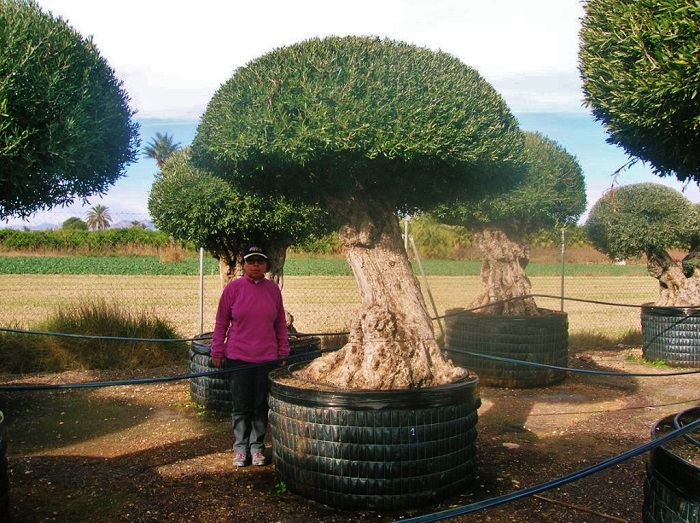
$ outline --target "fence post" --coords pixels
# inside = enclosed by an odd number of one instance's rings
[[[566,227],[564,226],[561,230],[561,265],[560,288],[560,311],[564,312],[564,283],[565,265],[566,243]]]
[[[420,271],[423,277],[426,288],[430,301],[432,305],[433,311],[436,317],[439,328],[443,339],[445,334],[444,330],[430,287],[428,283],[427,276],[423,268],[422,264],[413,236],[409,237],[411,243],[414,255]]]
[[[199,292],[199,336],[203,335],[203,322],[204,299],[204,284],[203,263],[204,249],[200,247],[199,254],[199,277],[200,281]]]

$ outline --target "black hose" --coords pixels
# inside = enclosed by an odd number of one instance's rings
[[[472,504],[422,516],[399,520],[405,523],[424,523],[440,521],[451,518],[472,513],[484,509],[489,508],[520,499],[567,484],[620,463],[664,444],[680,436],[688,433],[700,427],[700,418],[671,432],[658,439],[652,441],[624,453],[558,479],[543,483],[504,495],[477,502]]]

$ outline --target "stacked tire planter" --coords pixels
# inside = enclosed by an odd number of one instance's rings
[[[458,383],[436,387],[381,391],[373,390],[339,389],[317,384],[312,385],[295,377],[292,369],[277,369],[271,373],[270,412],[274,461],[278,476],[292,492],[327,505],[344,509],[397,510],[419,506],[439,500],[464,489],[472,477],[475,467],[477,428],[477,410],[480,405],[477,377],[472,376]]]
[[[232,402],[228,380],[225,374],[209,376],[202,376],[190,379],[190,397],[193,402],[212,410],[232,411]],[[189,352],[190,372],[194,374],[208,372],[217,370],[212,364],[210,353],[212,333],[206,333],[196,337],[192,342]],[[308,361],[320,355],[321,338],[313,336],[302,336],[290,335],[290,355],[288,362]]]
[[[9,521],[9,481],[7,455],[7,441],[5,436],[4,419],[4,414],[0,411],[0,522],[4,523]]]
[[[523,388],[548,386],[563,381],[567,375],[565,370],[515,363],[484,357],[489,356],[568,368],[568,315],[564,312],[540,309],[541,316],[505,316],[474,314],[461,309],[453,309],[447,312],[445,335],[446,348],[455,364],[473,370],[479,377],[482,384],[496,387]]]
[[[647,303],[642,305],[641,314],[642,336],[642,351],[644,359],[652,362],[661,361],[669,365],[683,367],[700,367],[700,307],[662,307]]]
[[[700,458],[700,430],[675,439],[665,445],[651,449],[647,463],[647,476],[644,489],[643,523],[697,523],[700,519],[700,469],[698,465]],[[683,425],[694,421],[700,418],[700,407],[695,407],[667,417],[657,422],[652,429],[652,439],[656,439]],[[692,462],[687,459],[690,455],[695,457]]]
[[[232,411],[232,402],[228,380],[224,374],[208,376],[202,376],[190,379],[190,397],[193,402],[212,410]],[[191,343],[189,354],[190,372],[195,373],[211,372],[217,370],[212,364],[210,353],[212,333],[205,333],[195,338]]]

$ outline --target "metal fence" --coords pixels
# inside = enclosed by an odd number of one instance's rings
[[[4,275],[0,277],[0,294],[3,304],[0,308],[0,326],[16,328],[33,328],[57,309],[99,299],[115,302],[127,310],[150,313],[167,320],[185,337],[211,331],[222,286],[218,276],[184,276],[34,275],[28,289],[26,276]],[[539,307],[567,311],[569,319],[569,334],[585,333],[615,338],[640,328],[640,304],[655,301],[658,294],[657,281],[650,276],[582,276],[562,278],[556,277],[531,277],[532,291]],[[341,276],[286,276],[283,291],[286,309],[295,317],[294,325],[299,332],[314,333],[346,332],[361,300],[353,277]],[[436,332],[444,315],[453,308],[467,308],[481,290],[479,276],[423,276],[418,275],[429,314],[435,318]]]

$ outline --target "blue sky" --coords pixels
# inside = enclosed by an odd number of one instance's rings
[[[172,2],[168,0],[38,0],[41,8],[63,18],[84,36],[90,36],[124,84],[141,125],[141,139],[145,145],[158,132],[171,134],[184,145],[192,141],[198,120],[215,91],[239,67],[273,49],[312,37],[334,35],[378,35],[448,52],[480,72],[500,92],[525,129],[536,130],[557,141],[579,159],[586,177],[589,206],[613,183],[610,175],[627,161],[623,151],[605,143],[605,133],[584,108],[577,66],[580,20],[584,13],[579,0],[356,0],[349,2],[321,0],[269,0],[265,2],[242,2],[226,0],[201,0],[197,2]],[[106,195],[91,197],[88,206],[77,205],[36,214],[29,223],[60,223],[71,216],[83,217],[90,206],[100,203],[108,206],[115,220],[147,220],[147,197],[157,168],[151,159],[139,159]],[[644,181],[663,183],[682,191],[681,183],[653,176],[650,170],[639,163],[617,181],[622,185]],[[684,191],[691,200],[700,203],[700,192],[695,184]],[[21,225],[25,222],[11,220],[10,225]]]

